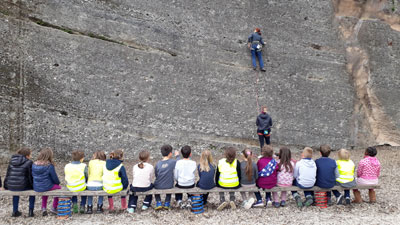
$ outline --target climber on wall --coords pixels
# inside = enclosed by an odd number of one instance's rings
[[[265,44],[261,36],[261,32],[259,28],[256,28],[252,34],[248,37],[248,48],[251,50],[252,60],[253,69],[256,70],[257,68],[256,59],[256,55],[259,61],[260,69],[261,71],[265,72],[262,56],[262,48]]]
[[[260,146],[261,150],[264,145],[264,138],[267,145],[270,145],[270,137],[272,124],[272,120],[270,116],[267,112],[267,108],[266,106],[262,106],[261,108],[261,112],[258,116],[256,120],[257,129],[257,133],[259,138]]]

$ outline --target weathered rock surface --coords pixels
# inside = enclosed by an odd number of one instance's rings
[[[118,148],[134,151],[144,148],[155,150],[165,143],[178,147],[187,144],[192,145],[197,149],[232,145],[257,147],[255,128],[257,102],[268,105],[274,123],[272,143],[301,146],[318,146],[325,142],[336,148],[374,143],[368,123],[362,130],[355,122],[354,107],[357,96],[352,79],[346,70],[346,47],[338,32],[334,7],[337,1],[246,1],[242,0],[228,1],[223,4],[219,1],[183,1],[81,0],[23,1],[0,0],[0,38],[1,42],[0,63],[0,149],[10,151],[23,144],[37,148],[51,146],[61,155],[77,148],[93,151],[99,149],[112,150]],[[374,86],[388,116],[399,127],[399,109],[397,100],[399,95],[399,32],[389,29],[384,22],[371,21],[371,26],[363,26],[360,32],[361,39],[371,57]],[[249,51],[246,47],[247,37],[256,26],[261,28],[267,43],[263,54],[267,73],[257,73],[251,70]],[[384,50],[376,41],[383,39],[386,45]],[[359,131],[365,133],[364,140],[358,136]],[[389,35],[392,44],[387,46]],[[362,120],[369,119],[361,113]]]

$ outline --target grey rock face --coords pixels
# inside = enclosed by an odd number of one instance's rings
[[[257,147],[255,120],[257,114],[257,103],[268,106],[274,122],[272,144],[304,146],[318,146],[326,142],[336,148],[354,146],[352,115],[355,94],[346,67],[345,49],[337,34],[331,2],[327,1],[228,1],[224,5],[219,1],[202,2],[196,1],[93,1],[24,1],[17,7],[8,1],[0,0],[2,4],[0,18],[1,59],[0,120],[2,124],[0,146],[2,150],[12,150],[19,145],[31,146],[36,149],[47,146],[54,148],[58,155],[68,155],[72,149],[85,149],[88,153],[100,149],[109,151],[119,148],[127,149],[128,157],[145,148],[155,151],[164,143],[177,147],[189,144],[198,152],[206,147],[214,149],[227,145]],[[247,37],[255,27],[260,27],[267,44],[263,53],[267,73],[254,72],[251,68],[250,53],[246,47]],[[398,96],[398,81],[391,89],[394,93],[383,91],[382,95]],[[399,115],[394,106],[390,115]]]

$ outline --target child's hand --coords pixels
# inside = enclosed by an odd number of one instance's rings
[[[1,186],[0,191],[4,191],[5,190],[3,186],[2,188]]]
[[[176,158],[178,155],[179,157],[179,151],[175,150],[174,154]]]

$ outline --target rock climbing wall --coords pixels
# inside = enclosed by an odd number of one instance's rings
[[[317,146],[326,142],[336,148],[378,143],[369,122],[369,113],[356,109],[359,104],[358,95],[348,64],[348,45],[342,36],[337,15],[339,1],[294,1],[232,0],[223,4],[219,1],[205,1],[67,0],[38,1],[16,0],[0,0],[0,53],[0,119],[2,126],[0,130],[0,147],[3,152],[25,145],[38,149],[46,146],[54,148],[58,155],[66,155],[73,149],[83,149],[89,153],[99,149],[108,151],[123,147],[129,156],[144,148],[157,151],[162,144],[169,143],[176,148],[188,144],[198,152],[204,148],[218,149],[227,145],[258,148],[255,121],[258,105],[267,105],[274,122],[272,143],[278,145]],[[372,46],[366,52],[370,55],[375,54],[375,48],[386,54],[386,50],[370,44],[386,35],[370,33],[369,29],[382,29],[390,34],[392,44],[384,46],[393,53],[385,55],[392,60],[382,64],[380,54],[369,58],[372,71],[380,72],[375,79],[390,83],[390,89],[381,84],[376,90],[376,98],[385,98],[383,111],[396,120],[398,129],[399,107],[390,103],[399,95],[398,68],[391,65],[399,59],[399,34],[378,20],[360,29],[360,45]],[[260,27],[267,43],[263,52],[267,73],[255,72],[251,69],[250,54],[246,47],[247,37],[255,27]],[[385,136],[378,142],[385,142]],[[386,69],[393,73],[385,74]]]

